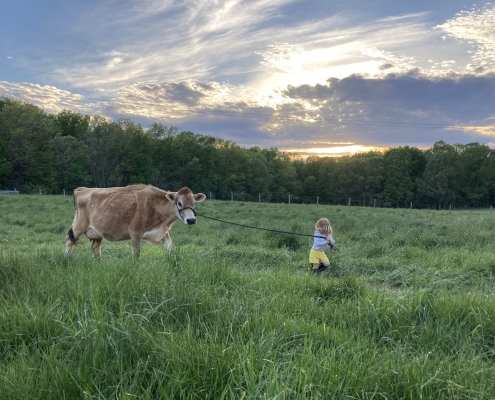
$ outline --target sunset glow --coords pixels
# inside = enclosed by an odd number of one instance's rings
[[[323,157],[327,156],[332,157],[337,157],[341,156],[352,155],[361,152],[378,151],[382,151],[386,149],[374,146],[370,146],[358,145],[351,144],[351,145],[340,146],[321,148],[303,148],[283,149],[279,149],[284,152],[296,154],[304,158],[311,156],[316,156]]]

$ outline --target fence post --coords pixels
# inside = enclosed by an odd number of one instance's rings
[[[65,197],[66,193],[65,189],[63,189],[63,190],[63,194]]]
[[[212,193],[210,190],[209,193],[210,201],[212,198]]]
[[[316,205],[317,207],[319,204],[319,196],[317,196]]]
[[[376,199],[374,199],[374,204],[373,206],[375,209],[376,205]]]
[[[290,204],[290,193],[288,196],[288,204]]]
[[[261,193],[259,193],[259,203],[261,203]]]
[[[410,203],[410,208],[412,211],[412,200]]]
[[[348,202],[348,207],[350,207],[351,203],[351,197],[349,197]]]
[[[233,191],[231,191],[231,201],[233,201]]]

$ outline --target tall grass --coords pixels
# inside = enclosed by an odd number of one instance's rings
[[[140,260],[132,258],[130,242],[103,242],[101,262],[95,260],[85,237],[68,258],[63,255],[65,234],[73,219],[73,206],[71,197],[23,196],[0,197],[0,391],[2,399],[206,399],[300,399],[304,398],[373,399],[495,399],[495,301],[493,297],[495,257],[495,216],[488,212],[451,212],[205,201],[197,206],[199,224],[190,227],[177,222],[170,233],[176,247],[170,255],[160,246],[144,245]],[[202,215],[262,228],[313,234],[316,219],[329,217],[340,252],[328,252],[333,267],[318,276],[310,272],[308,256],[312,238],[238,227],[206,219]]]

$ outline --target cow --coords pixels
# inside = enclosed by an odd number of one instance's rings
[[[73,222],[67,233],[65,254],[69,254],[72,248],[83,234],[92,242],[91,247],[96,259],[101,259],[101,246],[102,240],[117,241],[131,240],[133,253],[137,257],[139,257],[142,239],[154,244],[162,242],[169,252],[173,246],[169,233],[173,223],[179,219],[188,225],[196,224],[196,214],[194,210],[195,203],[203,201],[206,197],[203,193],[193,194],[189,188],[184,187],[177,192],[168,192],[150,185],[137,184],[124,187],[98,188],[78,187],[74,192],[74,204],[75,214]]]

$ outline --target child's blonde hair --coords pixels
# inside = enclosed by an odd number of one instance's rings
[[[315,229],[318,230],[318,228],[322,228],[323,234],[326,235],[332,234],[332,228],[328,219],[326,218],[322,218],[318,220],[315,226]]]

